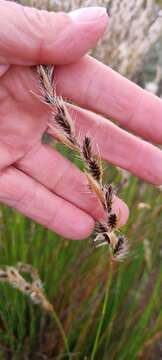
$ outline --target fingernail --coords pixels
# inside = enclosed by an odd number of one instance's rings
[[[95,21],[99,18],[103,16],[107,16],[107,13],[106,8],[102,7],[86,7],[88,8],[78,9],[69,13],[69,15],[74,21],[81,22],[86,22]]]

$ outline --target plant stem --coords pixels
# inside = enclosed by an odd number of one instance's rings
[[[51,314],[51,315],[53,319],[56,323],[57,325],[63,340],[65,349],[66,349],[67,354],[66,354],[69,360],[73,360],[72,359],[69,347],[67,338],[63,327],[58,316],[57,315],[57,314],[54,309]]]
[[[110,265],[108,279],[107,281],[105,295],[102,310],[100,319],[99,324],[98,326],[96,335],[94,345],[92,351],[91,360],[94,360],[98,345],[101,332],[104,320],[105,315],[108,302],[109,291],[112,277],[112,268],[110,263]]]

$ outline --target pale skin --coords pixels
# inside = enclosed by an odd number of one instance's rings
[[[32,66],[40,63],[57,65],[55,73],[57,89],[60,94],[69,98],[77,104],[73,113],[77,131],[90,134],[98,145],[102,158],[129,171],[143,179],[156,185],[162,185],[162,154],[160,150],[150,143],[162,143],[162,101],[153,95],[145,91],[86,54],[88,50],[94,47],[102,36],[108,24],[108,17],[104,8],[92,8],[69,14],[59,13],[55,14],[28,8],[6,1],[0,0],[0,7],[0,177],[0,201],[16,209],[41,224],[63,236],[73,239],[82,239],[90,235],[94,227],[95,220],[104,217],[103,211],[96,199],[87,193],[87,182],[84,174],[49,145],[42,144],[42,136],[48,129],[49,112],[46,106],[40,102],[31,94],[30,90],[36,90],[37,86]],[[125,223],[128,217],[128,209],[125,203],[116,197],[114,201],[114,211],[119,212],[121,225]],[[127,129],[131,129],[137,135],[131,135],[105,118],[110,117],[116,120]],[[99,112],[102,116],[94,114]]]

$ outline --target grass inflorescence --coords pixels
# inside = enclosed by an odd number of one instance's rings
[[[71,360],[71,356],[65,332],[52,304],[48,300],[46,296],[44,291],[43,284],[39,276],[37,269],[33,268],[30,264],[19,263],[15,266],[6,266],[0,269],[0,282],[9,284],[13,288],[17,289],[21,293],[29,298],[31,302],[35,304],[40,306],[40,307],[45,313],[49,314],[56,324],[59,330],[63,340],[65,348],[67,352],[66,354],[68,359]],[[23,275],[24,273],[30,275],[30,280],[25,279]]]
[[[62,97],[57,96],[54,81],[54,67],[40,65],[36,67],[41,87],[41,95],[40,100],[50,106],[51,110],[51,118],[49,121],[49,125],[54,135],[61,143],[78,152],[83,162],[86,176],[87,178],[87,185],[91,191],[96,197],[105,211],[105,219],[96,223],[94,243],[96,247],[98,247],[107,244],[109,248],[111,259],[116,260],[122,260],[127,256],[129,247],[126,238],[119,233],[119,226],[118,228],[119,220],[117,214],[112,212],[112,207],[114,196],[113,186],[110,184],[104,184],[103,179],[103,170],[101,160],[96,157],[93,153],[93,149],[92,145],[93,141],[89,136],[84,136],[82,140],[77,137],[73,120],[67,105]]]

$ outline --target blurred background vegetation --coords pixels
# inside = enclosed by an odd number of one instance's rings
[[[162,226],[162,214],[161,189],[148,184],[128,174],[128,185],[122,189],[121,196],[127,203],[130,208],[130,219],[123,230],[132,244],[132,254],[128,260],[111,268],[108,259],[107,247],[96,250],[92,249],[89,239],[79,242],[66,240],[25,218],[12,209],[1,206],[0,219],[0,265],[14,265],[19,261],[33,265],[39,272],[49,300],[54,306],[64,328],[71,353],[71,359],[114,360],[158,360],[162,359]],[[107,6],[111,15],[108,31],[98,46],[91,54],[137,83],[158,95],[162,97],[162,20],[161,13],[162,1],[144,0],[115,0],[109,1],[63,0],[55,1],[27,0],[20,3],[50,10],[68,10],[83,6],[102,5]],[[0,284],[0,359],[68,359],[62,338],[56,325],[51,318],[17,291],[4,284]],[[126,173],[109,165],[109,180],[114,179],[116,183]],[[99,337],[96,342],[96,336],[102,315],[103,320]],[[59,150],[71,158],[71,154],[59,146]],[[103,313],[103,303],[105,296],[105,290],[108,294]],[[73,158],[74,162],[78,165],[77,160]]]

